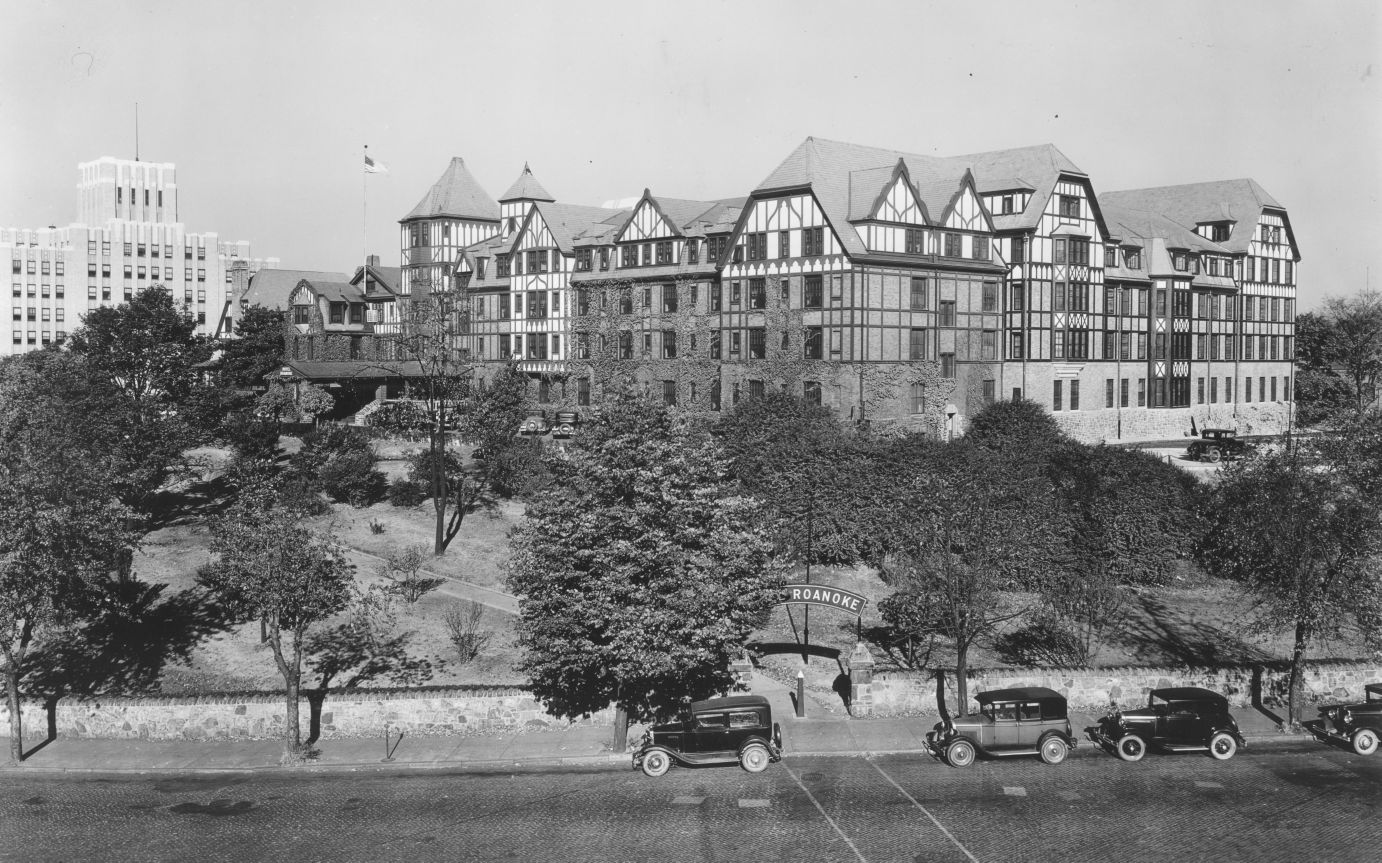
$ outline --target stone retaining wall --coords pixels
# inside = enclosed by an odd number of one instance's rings
[[[1102,713],[1112,701],[1123,707],[1144,705],[1151,689],[1175,686],[1198,686],[1224,694],[1233,706],[1251,706],[1255,697],[1266,703],[1284,703],[1290,672],[1284,663],[1205,668],[1185,667],[1126,667],[1091,669],[979,669],[968,674],[968,692],[971,696],[984,690],[1026,686],[1046,686],[1067,696],[1071,710]],[[936,677],[933,672],[883,672],[873,673],[870,711],[873,715],[938,714]],[[1356,661],[1322,661],[1310,663],[1305,670],[1305,690],[1309,699],[1322,702],[1363,699],[1363,684],[1382,681],[1382,663]],[[945,675],[947,705],[953,709],[956,693],[953,673]]]
[[[442,687],[405,690],[360,690],[330,694],[320,708],[321,739],[382,736],[385,730],[415,734],[452,734],[526,730],[568,725],[567,721],[549,715],[526,688],[518,687]],[[116,697],[85,700],[73,698],[58,700],[51,716],[58,736],[84,738],[190,739],[269,738],[281,735],[287,708],[282,694],[257,692],[182,698]],[[38,702],[25,702],[22,715],[26,739],[50,727],[47,708]],[[306,696],[299,704],[299,718],[304,739],[309,733],[312,706]],[[578,723],[612,726],[613,711],[608,708]],[[0,703],[0,735],[8,735],[8,709]]]

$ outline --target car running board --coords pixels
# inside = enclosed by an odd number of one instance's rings
[[[1041,750],[1035,749],[1025,749],[1019,750],[1007,749],[999,751],[985,750],[986,754],[996,757],[1039,755]]]

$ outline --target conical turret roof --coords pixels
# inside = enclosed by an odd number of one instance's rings
[[[533,175],[526,162],[523,171],[504,195],[499,198],[500,203],[519,200],[528,200],[554,202],[555,198],[549,194]]]
[[[402,221],[443,216],[468,219],[498,220],[500,216],[498,203],[487,194],[466,167],[462,157],[453,157],[446,171],[408,215]]]

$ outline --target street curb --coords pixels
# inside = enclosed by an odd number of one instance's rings
[[[552,756],[445,761],[387,761],[304,764],[296,766],[260,765],[237,767],[56,767],[22,764],[10,769],[16,774],[117,774],[140,775],[167,774],[321,773],[346,772],[449,771],[489,771],[518,768],[619,765],[631,765],[632,752],[619,754]],[[785,751],[784,756],[795,758],[917,756],[929,755],[923,747],[894,749],[822,750]],[[1315,736],[1307,734],[1272,734],[1247,736],[1249,750],[1255,745],[1271,745],[1315,741]],[[7,775],[7,770],[0,767],[0,777]]]

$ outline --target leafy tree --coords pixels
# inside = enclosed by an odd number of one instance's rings
[[[1353,383],[1357,410],[1361,411],[1376,399],[1378,379],[1382,372],[1382,293],[1375,291],[1363,291],[1351,297],[1329,298],[1325,303],[1325,316],[1332,332],[1330,343],[1330,358],[1332,363],[1342,367]]]
[[[386,485],[385,476],[375,468],[377,458],[369,438],[363,430],[352,426],[328,425],[303,435],[303,447],[291,459],[292,472],[303,479],[309,488],[324,490],[333,500],[350,502],[354,506],[366,506],[383,495]]]
[[[1375,641],[1382,632],[1382,498],[1363,489],[1330,462],[1313,463],[1294,448],[1262,453],[1226,468],[1221,481],[1203,509],[1206,527],[1197,554],[1207,572],[1237,581],[1256,596],[1266,624],[1293,628],[1289,691],[1289,722],[1298,723],[1302,714],[1303,663],[1310,646],[1352,620]]]
[[[1038,584],[1048,607],[1073,628],[1073,660],[1082,665],[1089,662],[1103,633],[1123,621],[1131,589],[1165,583],[1193,547],[1198,521],[1195,514],[1198,490],[1195,478],[1147,453],[1103,446],[1089,447],[1076,444],[1062,449],[1055,457],[1051,477],[1057,492],[1063,564]]]
[[[1323,315],[1313,312],[1303,312],[1297,315],[1295,322],[1295,339],[1296,363],[1302,370],[1321,371],[1328,371],[1333,363],[1337,349],[1335,345],[1335,332],[1329,320]]]
[[[161,285],[154,285],[137,292],[130,301],[115,307],[99,307],[85,314],[81,325],[68,340],[68,349],[89,358],[93,371],[112,383],[136,403],[162,405],[179,403],[187,394],[197,379],[196,365],[209,358],[212,346],[196,333],[196,320],[190,313],[176,305],[169,290]]]
[[[290,386],[274,380],[254,401],[254,411],[261,416],[272,419],[274,423],[289,422],[311,422],[316,418],[329,412],[334,405],[335,399],[330,393],[309,382]]]
[[[524,522],[514,529],[507,579],[511,590],[520,597],[519,643],[524,653],[519,668],[528,674],[538,697],[558,716],[584,716],[613,704],[619,711],[614,740],[617,751],[623,749],[628,716],[649,717],[674,713],[687,698],[703,698],[731,687],[730,661],[778,600],[782,578],[755,501],[741,495],[727,473],[723,454],[710,436],[690,429],[684,419],[665,408],[625,392],[606,403],[564,453],[546,457],[552,483],[529,504]]]
[[[122,410],[123,399],[100,379],[92,377],[86,361],[57,351],[39,351],[0,360],[0,661],[10,713],[10,761],[17,763],[23,755],[19,689],[34,642],[93,612],[94,585],[119,561],[136,539],[128,529],[128,510],[118,501],[118,465],[109,452],[109,441],[92,432],[92,423]]]
[[[353,587],[352,569],[330,535],[313,533],[301,524],[299,514],[264,496],[246,495],[211,524],[213,562],[198,573],[202,583],[249,619],[258,619],[264,628],[276,666],[283,679],[286,708],[285,761],[294,761],[303,755],[298,714],[304,661],[309,651],[308,636],[350,605]]]
[[[1338,421],[1356,413],[1357,401],[1352,387],[1345,379],[1328,369],[1305,368],[1298,371],[1294,383],[1294,397],[1296,405],[1296,419],[1299,425],[1306,427]]]
[[[1057,556],[1059,544],[1051,521],[1055,510],[1052,489],[1043,472],[1032,469],[1030,463],[1006,457],[1002,451],[965,440],[934,449],[927,461],[913,464],[907,474],[905,495],[897,501],[892,556],[882,575],[897,591],[880,604],[880,611],[887,623],[905,635],[940,635],[954,645],[960,711],[968,711],[967,662],[970,649],[1019,613],[1004,606],[1005,593],[1031,585]]]
[[[422,567],[426,559],[426,549],[421,547],[412,547],[400,550],[394,550],[388,553],[378,567],[378,576],[389,583],[388,591],[401,597],[409,604],[416,603],[422,596],[442,585],[444,580],[423,573]]]
[[[528,485],[541,480],[541,449],[535,442],[517,438],[514,433],[526,415],[528,378],[512,361],[490,379],[478,382],[471,390],[458,420],[461,439],[474,445],[474,468],[469,472],[478,488],[477,492],[463,495],[463,499],[480,499],[482,491],[507,496],[518,493]]]
[[[221,382],[232,387],[247,388],[264,385],[264,377],[282,366],[285,350],[285,316],[282,310],[265,308],[256,304],[244,310],[234,326],[235,337],[219,343],[222,352],[219,368]]]
[[[412,297],[400,307],[400,320],[397,332],[388,336],[396,361],[380,361],[375,365],[409,380],[410,393],[420,406],[425,417],[430,451],[434,457],[430,487],[436,518],[432,553],[441,556],[458,531],[467,509],[464,482],[459,489],[447,475],[441,455],[446,449],[449,424],[460,416],[463,402],[470,396],[473,371],[471,364],[458,348],[461,336],[468,330],[470,305],[462,289],[443,289],[414,281]]]

